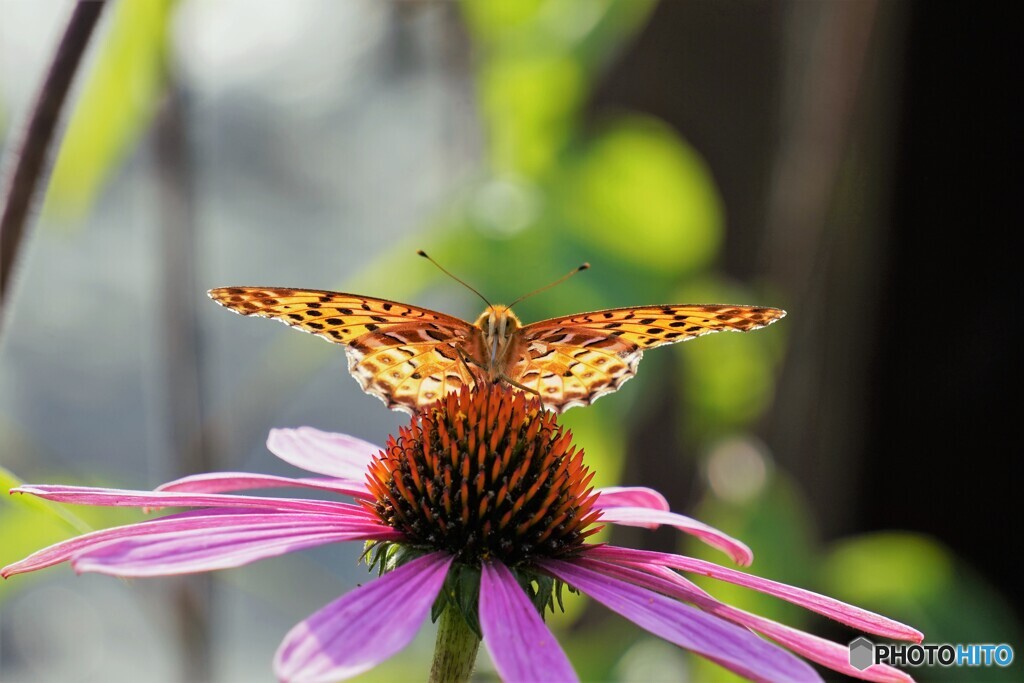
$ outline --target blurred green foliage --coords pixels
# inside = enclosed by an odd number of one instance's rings
[[[68,220],[79,218],[90,208],[103,185],[135,144],[152,119],[166,81],[165,62],[170,21],[174,0],[133,0],[116,2],[96,57],[74,105],[51,179],[47,198],[47,209]]]
[[[737,432],[754,423],[769,407],[774,395],[776,370],[783,357],[788,328],[784,321],[752,335],[723,334],[716,337],[713,344],[684,344],[681,351],[682,363],[678,367],[677,384],[684,394],[688,407],[681,422],[688,440],[704,443],[730,433]],[[678,288],[677,301],[726,301],[738,303],[754,303],[749,293],[713,274],[687,280]],[[762,295],[766,301],[774,301],[779,297],[770,295]]]
[[[720,199],[708,169],[696,152],[659,120],[631,115],[619,115],[595,135],[567,165],[564,209],[568,229],[602,253],[640,270],[679,277],[709,266],[720,244],[724,218]]]
[[[928,643],[1008,643],[1017,650],[1024,639],[1024,628],[1007,604],[1005,598],[950,550],[931,538],[907,532],[881,532],[861,535],[840,541],[828,549],[821,563],[818,584],[821,591],[876,611],[881,611],[912,624],[924,633]],[[971,680],[986,681],[1018,681],[1024,679],[1024,665],[1018,657],[1010,667],[974,669],[931,667],[927,679],[941,681]]]
[[[5,566],[23,558],[38,550],[65,539],[97,529],[141,520],[142,516],[136,511],[117,508],[99,508],[85,507],[73,509],[69,506],[52,503],[32,496],[15,494],[0,496],[0,527],[3,531],[3,541],[0,545],[0,566]],[[0,604],[12,591],[24,588],[32,581],[46,579],[46,574],[30,573],[19,577],[19,581],[0,581]],[[7,492],[23,483],[15,475],[0,466],[0,491]],[[66,477],[56,476],[54,480],[70,483]]]

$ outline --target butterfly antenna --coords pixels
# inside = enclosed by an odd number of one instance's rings
[[[479,291],[461,279],[457,277],[438,263],[423,250],[417,250],[417,254],[429,261],[444,273],[467,288],[474,293],[486,303],[488,307],[493,306]]]
[[[586,270],[590,268],[590,264],[585,262],[568,273],[548,284],[524,295],[518,298],[507,306],[511,308],[520,302],[534,295],[547,290],[563,282],[579,272]]]

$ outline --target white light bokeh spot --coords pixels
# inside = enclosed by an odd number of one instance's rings
[[[708,456],[706,469],[709,485],[716,495],[722,499],[734,503],[744,503],[756,497],[765,487],[771,458],[764,444],[749,435],[728,437],[717,443],[711,450]]]

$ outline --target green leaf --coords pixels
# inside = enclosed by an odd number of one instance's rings
[[[700,339],[680,345],[682,362],[678,367],[678,382],[686,398],[686,427],[690,436],[713,438],[742,429],[758,418],[769,406],[774,396],[776,365],[781,356],[789,324],[784,320],[769,327],[746,334],[721,333],[708,340]],[[679,290],[674,299],[679,301],[702,302],[725,302],[739,304],[778,305],[770,295],[754,294],[709,277],[694,280]]]
[[[574,126],[574,118],[583,100],[587,85],[581,65],[566,53],[503,56],[489,60],[481,67],[478,80],[482,111],[488,122],[490,155],[494,169],[500,173],[536,177],[548,170],[556,160]]]
[[[497,173],[535,178],[556,167],[559,158],[577,128],[576,122],[598,71],[645,22],[655,3],[650,0],[528,0],[520,2],[494,2],[490,0],[466,0],[461,5],[467,28],[481,54],[478,81],[481,109],[486,121],[491,160]]]
[[[829,588],[853,596],[858,600],[878,604],[899,601],[919,602],[945,591],[955,579],[954,559],[949,552],[927,537],[915,534],[895,532],[882,532],[852,538],[836,544],[822,566],[823,578]]]
[[[755,554],[749,573],[809,588],[816,577],[813,570],[817,560],[816,535],[805,499],[797,485],[782,472],[776,470],[769,476],[762,492],[743,503],[731,503],[710,495],[694,513],[694,517],[747,543]],[[697,582],[720,600],[734,606],[799,628],[807,621],[809,614],[806,610],[753,590],[719,581],[698,577]],[[685,554],[729,566],[729,561],[722,553],[694,539],[687,539]]]
[[[79,507],[81,515],[70,512],[66,506],[37,498],[28,494],[0,495],[0,528],[2,532],[0,547],[0,567],[20,560],[36,551],[74,535],[119,524],[138,521],[138,511],[122,508],[98,507]],[[29,582],[53,574],[33,572],[7,581],[0,581],[0,599],[24,586]],[[23,483],[8,470],[0,467],[0,486],[5,491]]]
[[[707,166],[694,149],[659,120],[636,116],[618,118],[586,147],[570,167],[561,194],[568,225],[581,239],[626,263],[659,274],[682,274],[706,267],[717,252],[722,238],[723,220],[722,203]]]
[[[1015,646],[1024,640],[1024,627],[1010,607],[1011,601],[935,539],[916,533],[890,531],[859,535],[835,544],[820,567],[822,592],[910,624],[924,633],[926,643],[1007,643]],[[976,669],[931,667],[921,671],[921,678],[940,681],[974,680],[995,681],[1020,681],[1024,672],[1024,666],[1019,658],[1009,668],[993,667]]]
[[[496,2],[492,0],[463,0],[462,5],[463,17],[475,43],[489,52],[520,53],[531,51],[545,51],[570,52],[592,72],[600,68],[640,30],[656,5],[656,0],[521,0],[514,2]]]
[[[763,345],[755,339],[746,339],[736,334],[721,334],[712,341],[699,340],[685,345],[682,353],[684,361],[680,369],[680,384],[683,388],[692,411],[688,414],[688,422],[699,427],[706,432],[723,432],[742,427],[757,418],[769,405],[773,395],[774,385],[773,365]]]
[[[165,57],[169,22],[174,0],[131,0],[117,3],[94,66],[85,83],[71,116],[65,137],[61,145],[50,184],[46,208],[63,217],[79,217],[91,207],[99,190],[149,123],[155,112],[159,97],[165,85]]]
[[[470,32],[477,43],[488,44],[498,43],[511,33],[521,31],[527,35],[533,31],[522,29],[532,29],[541,8],[545,4],[544,0],[519,0],[515,2],[494,2],[490,0],[464,0],[461,5],[463,17]]]
[[[62,522],[73,531],[79,533],[87,533],[93,530],[91,526],[64,506],[31,495],[13,494],[6,501],[13,506],[20,506],[27,510],[33,511]],[[0,466],[0,491],[6,492],[19,486],[24,483],[7,469]]]
[[[626,403],[626,399],[620,397],[616,403],[606,398],[604,403],[598,403],[583,410],[573,410],[566,413],[559,421],[573,434],[572,442],[584,451],[586,464],[595,475],[594,486],[611,486],[620,482],[625,462],[626,436],[622,424],[621,406]]]

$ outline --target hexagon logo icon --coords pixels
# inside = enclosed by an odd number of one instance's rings
[[[860,637],[849,643],[849,659],[850,665],[860,671],[864,671],[874,663],[874,644],[870,641],[863,637]]]

